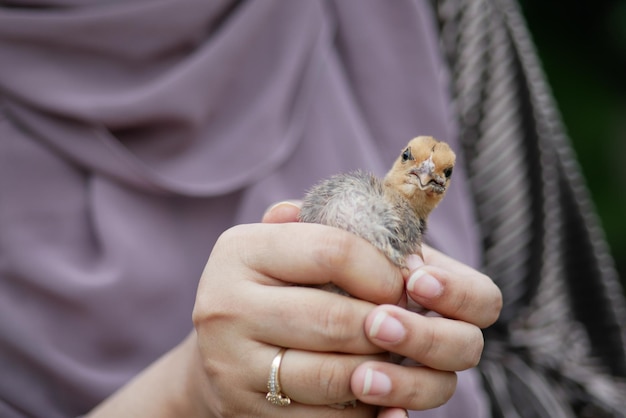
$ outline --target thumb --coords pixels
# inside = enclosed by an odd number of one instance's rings
[[[262,223],[278,223],[297,222],[299,213],[300,213],[301,201],[297,200],[293,200],[289,201],[283,201],[276,204],[267,209],[262,218]]]

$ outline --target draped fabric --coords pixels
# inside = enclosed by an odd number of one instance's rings
[[[618,279],[556,108],[541,71],[519,8],[512,0],[441,0],[436,5],[441,27],[441,38],[452,73],[455,106],[460,120],[462,141],[484,248],[483,269],[502,288],[504,307],[499,322],[485,332],[486,346],[480,369],[493,402],[493,415],[509,418],[521,417],[626,416],[626,331],[626,312]]]
[[[623,330],[624,310],[613,270],[576,169],[516,9],[504,0],[444,1],[437,5],[448,53],[464,149],[457,140],[457,124],[450,104],[448,71],[440,53],[434,16],[429,1],[132,0],[7,0],[0,7],[0,374],[0,417],[44,416],[54,418],[83,414],[180,341],[191,329],[190,317],[198,278],[218,234],[234,224],[258,221],[266,207],[277,200],[300,197],[308,187],[330,174],[359,168],[383,175],[409,138],[421,133],[448,140],[460,157],[447,197],[429,219],[429,242],[460,261],[477,268],[481,254],[476,215],[482,222],[485,268],[503,289],[506,305],[500,322],[486,333],[487,343],[481,370],[496,413],[506,417],[559,416],[601,408],[614,412],[621,405],[613,376],[624,376]],[[442,408],[410,416],[483,417],[490,414],[476,370],[462,372],[455,397]],[[517,162],[487,167],[508,178],[525,172],[530,184],[519,180],[489,204],[480,162],[510,146]],[[471,205],[470,187],[479,197],[475,208]],[[506,242],[507,231],[515,231],[515,241]],[[511,130],[504,144],[496,141]],[[473,173],[468,186],[466,168]]]
[[[409,139],[420,133],[445,139],[460,153],[433,11],[428,1],[224,0],[9,0],[0,6],[0,417],[8,418],[29,416],[59,418],[83,414],[187,336],[198,279],[218,234],[235,224],[257,222],[269,205],[283,199],[300,198],[316,181],[339,172],[362,168],[383,176]],[[429,242],[461,261],[476,267],[480,251],[462,163],[458,164],[448,195],[430,219]],[[462,373],[455,396],[448,404],[425,416],[484,418],[489,411],[476,369]]]

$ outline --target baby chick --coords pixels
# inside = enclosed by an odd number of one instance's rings
[[[422,255],[421,246],[428,216],[443,198],[449,186],[456,158],[449,145],[428,136],[420,136],[411,140],[394,163],[391,169],[382,180],[371,174],[358,171],[333,176],[313,187],[305,196],[299,217],[300,222],[318,223],[336,227],[349,231],[369,241],[399,267],[405,269],[405,257],[410,254]],[[332,283],[315,287],[338,294],[350,295]],[[357,405],[355,400],[329,406],[340,409]],[[400,364],[405,358],[390,352],[390,361]],[[414,303],[411,310],[425,313],[422,307]]]
[[[318,223],[336,227],[349,231],[367,240],[385,254],[392,263],[401,268],[406,268],[405,257],[410,254],[421,254],[422,237],[426,227],[427,217],[443,198],[449,185],[456,157],[449,145],[428,136],[420,136],[411,140],[382,180],[371,174],[358,171],[336,175],[313,187],[305,196],[299,218],[300,222]]]

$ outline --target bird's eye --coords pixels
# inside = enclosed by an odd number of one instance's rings
[[[402,156],[402,161],[405,162],[409,160],[413,160],[413,156],[412,156],[410,148],[407,148],[403,151]]]
[[[452,174],[453,170],[453,167],[448,167],[450,168],[446,168],[443,172],[446,178],[450,178]]]

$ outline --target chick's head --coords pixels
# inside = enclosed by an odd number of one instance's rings
[[[440,141],[428,136],[420,136],[411,140],[395,162],[385,177],[385,184],[393,188],[410,201],[417,214],[422,218],[426,218],[443,198],[449,185],[456,158],[455,154],[447,143]]]

